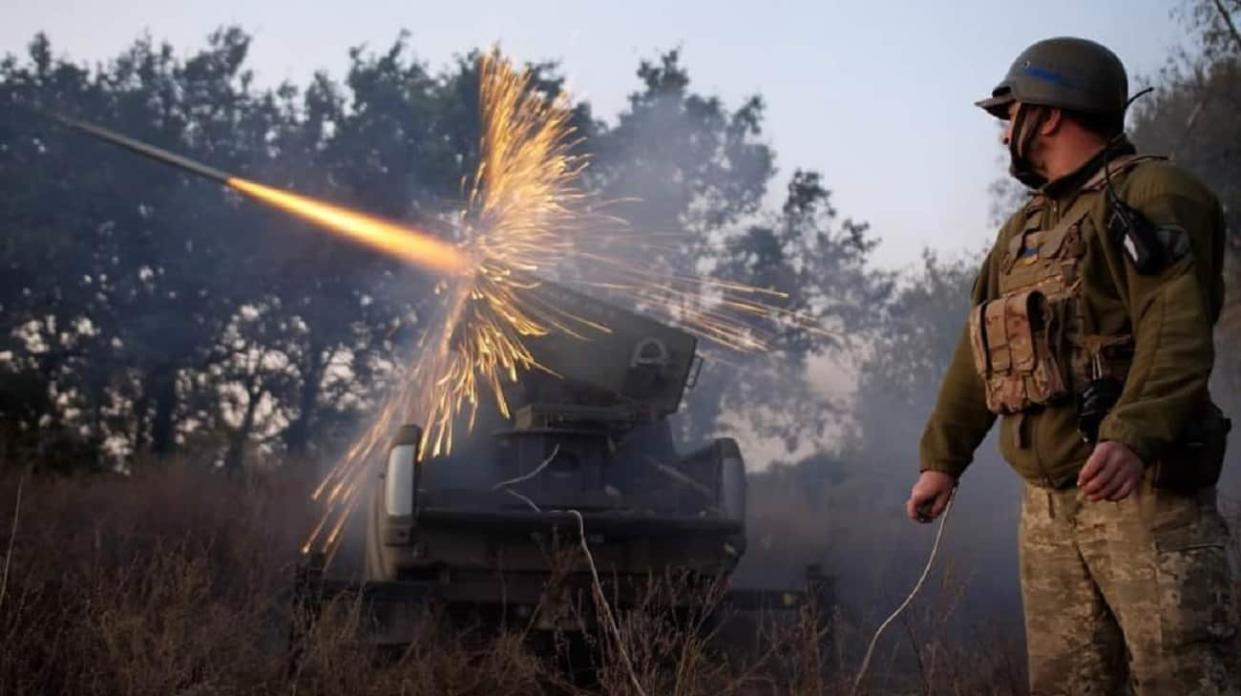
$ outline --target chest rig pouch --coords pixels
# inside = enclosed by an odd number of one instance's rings
[[[1059,297],[1050,297],[1040,289],[1021,289],[976,307],[971,313],[969,324],[975,367],[985,382],[987,407],[996,414],[1018,413],[1034,406],[1054,404],[1070,395],[1069,382],[1062,350],[1066,325],[1065,304]]]
[[[987,407],[996,414],[1011,414],[1060,402],[1070,395],[1070,376],[1066,346],[1070,318],[1069,299],[1077,287],[1076,267],[1078,259],[1084,252],[1079,225],[1086,210],[1076,217],[1068,216],[1055,228],[1044,230],[1038,228],[1038,207],[1030,211],[1022,229],[1010,239],[1000,267],[1000,298],[981,304],[973,310],[969,323],[975,366],[985,384]]]
[[[1011,414],[1068,401],[1092,384],[1108,379],[1122,386],[1131,364],[1134,344],[1131,333],[1100,335],[1083,319],[1081,263],[1092,228],[1087,216],[1107,186],[1103,171],[1089,179],[1057,224],[1044,230],[1039,224],[1046,201],[1038,196],[1027,205],[1024,227],[1009,239],[999,269],[999,297],[973,308],[968,322],[975,366],[986,387],[986,406],[996,414]],[[1147,156],[1122,156],[1112,161],[1110,168],[1112,178],[1125,174],[1141,162],[1159,158]]]
[[[999,297],[974,308],[968,321],[975,366],[985,385],[987,407],[996,414],[1011,414],[1070,401],[1076,385],[1084,384],[1105,372],[1116,373],[1112,359],[1105,364],[1101,355],[1113,355],[1117,346],[1132,342],[1129,336],[1100,337],[1084,335],[1079,309],[1081,282],[1079,266],[1086,249],[1085,232],[1092,196],[1086,191],[1056,225],[1046,230],[1039,227],[1041,205],[1036,199],[1028,208],[1024,227],[1010,238],[1000,265]]]

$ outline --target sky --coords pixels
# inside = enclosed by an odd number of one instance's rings
[[[877,265],[897,270],[916,267],[924,247],[949,255],[981,250],[992,238],[989,185],[1004,174],[998,127],[971,102],[988,94],[1023,47],[1045,37],[1076,34],[1110,46],[1128,65],[1132,83],[1157,73],[1171,51],[1186,41],[1185,30],[1170,14],[1177,0],[1043,0],[1039,2],[960,0],[693,2],[630,0],[623,2],[484,1],[427,3],[408,0],[350,0],[346,2],[118,0],[20,0],[1,14],[0,53],[23,53],[35,31],[47,32],[57,54],[91,64],[113,57],[144,32],[185,54],[202,45],[211,29],[234,23],[254,35],[250,64],[260,84],[305,83],[316,69],[343,76],[350,47],[388,48],[403,28],[410,31],[414,54],[434,67],[474,48],[498,44],[518,61],[558,60],[575,96],[590,100],[598,116],[611,119],[638,87],[637,63],[679,47],[695,90],[720,96],[734,108],[747,96],[759,93],[768,105],[764,137],[776,149],[780,171],[769,198],[777,205],[787,178],[796,167],[821,171],[842,216],[868,222],[882,242],[874,254]]]

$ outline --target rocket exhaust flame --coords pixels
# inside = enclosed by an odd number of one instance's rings
[[[268,186],[226,173],[190,159],[92,124],[56,114],[47,114],[53,119],[70,128],[178,169],[225,185],[256,200],[291,213],[347,238],[428,270],[448,274],[463,273],[470,265],[456,247],[428,234],[385,220],[274,187]]]
[[[449,274],[462,273],[470,266],[457,248],[434,237],[397,224],[287,191],[232,176],[226,182],[228,186],[253,198],[289,212],[358,242],[425,269]]]

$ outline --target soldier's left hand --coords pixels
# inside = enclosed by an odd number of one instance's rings
[[[1114,441],[1106,441],[1097,444],[1087,462],[1079,474],[1077,485],[1090,501],[1106,500],[1119,501],[1131,494],[1137,487],[1141,480],[1144,469],[1143,461],[1124,444]]]

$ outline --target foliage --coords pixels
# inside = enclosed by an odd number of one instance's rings
[[[1228,294],[1217,334],[1220,347],[1232,345],[1241,337],[1241,304],[1237,290],[1241,284],[1241,124],[1236,115],[1241,106],[1241,36],[1236,25],[1241,16],[1241,3],[1236,0],[1188,0],[1178,10],[1187,27],[1197,35],[1197,51],[1175,55],[1154,84],[1156,92],[1135,104],[1132,134],[1141,149],[1166,155],[1203,179],[1219,197],[1224,208],[1227,226],[1225,278]],[[1225,407],[1234,413],[1241,405],[1233,396],[1241,392],[1241,362],[1232,350],[1218,350],[1215,394],[1226,402]]]
[[[0,68],[0,129],[0,226],[5,230],[0,259],[8,280],[0,290],[0,380],[10,387],[0,405],[4,452],[70,468],[105,467],[147,452],[163,457],[185,446],[208,451],[216,463],[237,470],[252,452],[303,457],[334,453],[395,377],[396,357],[419,336],[433,280],[196,179],[189,179],[55,126],[34,108],[73,115],[244,176],[378,213],[451,238],[464,180],[479,156],[476,52],[435,73],[413,56],[405,33],[383,52],[354,48],[343,81],[320,72],[307,84],[257,88],[246,64],[251,38],[236,27],[212,32],[205,46],[182,60],[172,46],[141,38],[115,59],[92,70],[56,56],[46,36],[35,36],[26,57],[6,56]],[[695,93],[675,51],[638,67],[640,86],[613,124],[596,120],[586,102],[574,108],[578,147],[593,159],[587,182],[639,231],[675,239],[664,258],[642,260],[678,274],[707,272],[788,292],[790,306],[842,331],[863,326],[863,304],[884,292],[863,266],[873,244],[862,224],[835,222],[828,191],[816,173],[796,172],[783,210],[767,214],[762,207],[776,156],[762,140],[763,104],[756,96],[732,111],[716,97]],[[776,332],[777,359],[750,362],[739,381],[722,370],[710,371],[692,405],[689,430],[698,436],[718,429],[724,408],[762,402],[783,413],[763,425],[766,434],[794,441],[805,428],[787,418],[794,406],[772,386],[777,377],[797,376],[807,356],[845,346],[789,325]],[[555,95],[564,83],[553,64],[533,65],[534,88]],[[823,401],[803,389],[799,404]]]
[[[349,596],[326,600],[315,622],[290,592],[291,567],[307,518],[305,486],[286,469],[227,478],[175,460],[125,476],[104,475],[88,480],[49,476],[0,476],[0,632],[8,649],[0,650],[0,692],[7,694],[447,694],[636,694],[618,650],[600,634],[539,630],[535,616],[498,627],[482,622],[446,620],[448,612],[402,613],[414,623],[411,644],[377,646],[364,640],[373,630],[363,605]],[[672,579],[658,583],[618,617],[618,633],[645,694],[846,694],[866,634],[862,628],[840,622],[825,628],[810,611],[738,614],[719,605],[720,587],[687,586]],[[955,639],[943,625],[944,613],[929,610],[912,615],[906,629],[922,656],[917,665],[875,665],[865,693],[958,692],[1016,693],[1012,649],[984,639]],[[703,607],[724,612],[713,617],[695,609],[670,618],[669,605],[684,606],[690,590]],[[562,559],[567,568],[580,568],[575,554]]]

